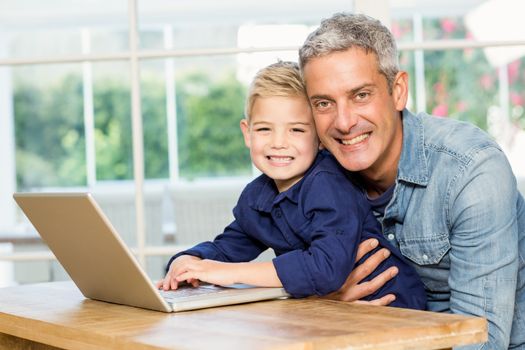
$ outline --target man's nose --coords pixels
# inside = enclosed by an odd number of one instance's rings
[[[352,111],[352,108],[347,104],[339,104],[337,110],[337,114],[335,118],[334,125],[335,128],[342,133],[349,133],[352,128],[357,124],[358,119],[356,113]]]

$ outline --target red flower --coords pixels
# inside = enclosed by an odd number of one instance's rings
[[[453,20],[449,19],[443,19],[441,22],[441,27],[444,33],[450,34],[450,33],[454,32],[457,26],[455,22]]]
[[[516,106],[524,106],[524,101],[525,103],[523,96],[515,92],[510,92],[510,99],[512,104]]]
[[[467,108],[467,103],[464,101],[458,101],[456,104],[456,109],[458,112],[462,112],[466,110]]]
[[[448,106],[444,104],[440,104],[433,108],[431,115],[439,116],[443,117],[448,115]]]
[[[394,38],[398,39],[402,37],[402,31],[398,23],[397,22],[393,22],[392,25],[391,31],[394,37]]]
[[[481,86],[486,90],[488,90],[493,84],[493,78],[488,74],[483,74],[485,75],[481,76],[480,81],[479,81]]]
[[[519,73],[519,72],[521,61],[518,59],[508,64],[508,73],[509,81],[511,84],[517,80]]]

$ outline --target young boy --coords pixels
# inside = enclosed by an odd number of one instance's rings
[[[171,258],[167,275],[156,286],[165,290],[177,288],[180,282],[186,281],[196,286],[199,280],[220,285],[239,283],[270,287],[282,287],[295,298],[313,295],[326,295],[340,288],[355,265],[358,243],[369,238],[375,238],[393,253],[369,279],[393,265],[399,267],[399,274],[366,300],[372,300],[387,294],[395,294],[396,299],[391,306],[425,309],[426,301],[425,291],[416,273],[382,235],[379,224],[374,217],[364,196],[348,179],[345,171],[327,151],[319,151],[319,142],[310,108],[297,64],[290,62],[278,62],[259,71],[251,85],[246,106],[246,117],[240,124],[244,138],[254,164],[263,174],[247,185],[233,211],[235,219],[213,242],[204,242]],[[275,251],[276,257],[271,262],[250,262],[269,247]]]

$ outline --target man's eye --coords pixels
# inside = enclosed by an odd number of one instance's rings
[[[361,92],[357,94],[356,95],[357,100],[363,100],[367,99],[370,94],[371,93],[365,92]]]
[[[319,101],[315,103],[315,107],[319,109],[325,109],[329,107],[329,102],[327,101]]]

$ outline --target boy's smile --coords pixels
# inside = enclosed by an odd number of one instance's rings
[[[314,123],[309,104],[305,97],[285,97],[275,96],[273,97],[259,97],[254,103],[250,119],[241,121],[241,125],[246,145],[250,150],[252,161],[257,168],[275,181],[279,192],[285,191],[301,179],[314,160],[318,151],[319,145]]]

